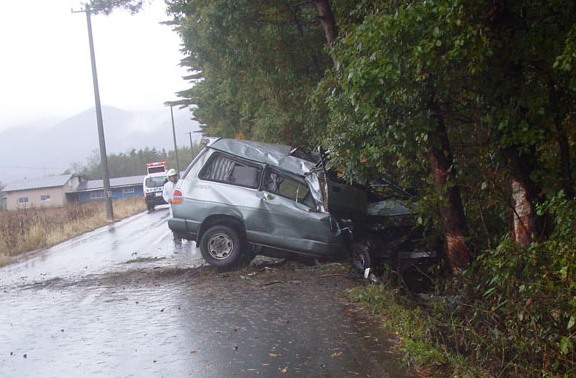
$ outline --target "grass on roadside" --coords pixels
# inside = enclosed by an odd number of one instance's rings
[[[433,318],[434,310],[423,307],[401,295],[399,289],[383,284],[378,285],[369,285],[355,288],[349,291],[349,296],[374,316],[381,320],[385,330],[397,335],[400,341],[399,348],[403,354],[407,365],[414,368],[422,375],[428,377],[455,377],[470,378],[489,377],[490,375],[461,356],[450,353],[444,346],[438,344],[434,338],[438,333],[439,323]],[[432,301],[427,305],[434,305]]]
[[[50,247],[64,241],[107,224],[105,205],[101,202],[89,202],[87,203],[74,203],[58,208],[34,208],[22,210],[0,212],[0,267],[7,264],[15,257],[36,250]],[[114,210],[114,216],[117,221],[145,210],[144,200],[138,197],[126,199],[115,200],[113,204]]]

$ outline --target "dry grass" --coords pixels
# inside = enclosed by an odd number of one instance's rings
[[[59,208],[37,208],[6,212],[0,212],[0,266],[7,264],[13,258],[27,252],[50,247],[64,241],[107,224],[105,206],[103,202],[91,202],[82,204],[75,203]],[[145,204],[141,197],[127,199],[115,200],[113,205],[115,219],[118,220],[135,214],[145,210]]]

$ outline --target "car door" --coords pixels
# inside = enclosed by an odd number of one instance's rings
[[[331,222],[330,215],[319,210],[303,177],[285,172],[268,166],[264,172],[260,193],[261,199],[261,205],[259,211],[251,219],[247,219],[247,230],[250,239],[259,244],[285,250],[293,251],[308,255],[323,256],[340,249],[341,241],[338,236],[338,231]]]

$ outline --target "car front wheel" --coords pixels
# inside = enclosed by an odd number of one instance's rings
[[[362,273],[368,268],[372,268],[372,259],[370,255],[369,247],[365,243],[356,242],[351,245],[351,260],[353,268],[357,271]]]
[[[242,248],[243,243],[237,232],[233,229],[227,226],[222,225],[218,225],[212,227],[205,232],[200,241],[200,250],[203,257],[208,264],[223,268],[232,268],[236,266],[241,262]]]

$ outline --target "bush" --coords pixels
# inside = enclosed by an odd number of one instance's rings
[[[409,363],[426,367],[426,371],[433,376],[481,377],[576,377],[576,200],[568,200],[560,193],[538,208],[539,214],[552,222],[548,238],[525,249],[508,239],[503,240],[495,250],[485,251],[468,271],[441,286],[439,281],[436,286],[437,293],[426,297],[426,301],[409,299],[390,286],[375,285],[354,289],[350,295],[383,321],[386,328],[401,337],[402,347]]]
[[[460,327],[447,330],[460,341],[454,345],[456,351],[468,355],[491,370],[495,376],[576,376],[575,350],[576,336],[576,207],[576,201],[567,199],[560,193],[537,209],[539,214],[553,222],[551,234],[546,241],[532,244],[528,249],[521,248],[509,239],[503,241],[496,250],[487,252],[479,257],[467,282],[465,294],[454,311],[444,306],[444,314],[456,319]]]

